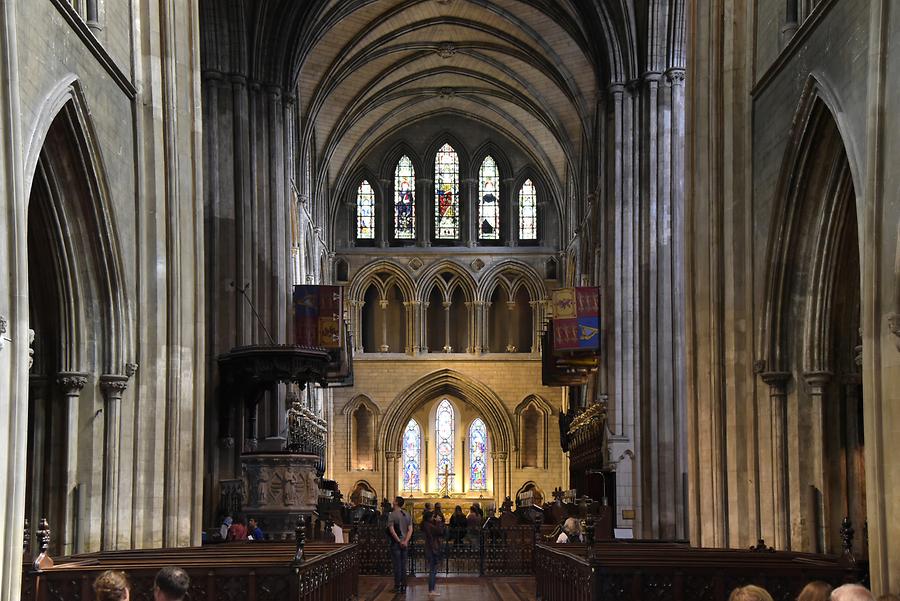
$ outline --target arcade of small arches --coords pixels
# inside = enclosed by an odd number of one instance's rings
[[[460,264],[447,260],[432,266],[415,279],[396,263],[378,261],[359,271],[349,286],[349,305],[356,353],[402,353],[410,355],[433,353],[540,353],[540,334],[547,307],[547,294],[544,282],[533,268],[523,263],[507,262],[487,271],[478,280]]]

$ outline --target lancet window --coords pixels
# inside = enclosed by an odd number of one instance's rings
[[[489,154],[482,163],[479,172],[478,232],[479,239],[486,240],[499,240],[500,234],[499,172],[496,161]]]
[[[443,399],[438,405],[435,418],[436,471],[437,489],[441,488],[445,481],[445,474],[451,474],[447,481],[452,482],[454,471],[454,444],[455,416],[453,407],[448,399]]]
[[[416,420],[410,419],[404,431],[402,442],[402,477],[404,490],[412,491],[420,489],[420,476],[421,454],[422,441],[421,430]]]
[[[415,169],[409,156],[405,155],[400,158],[395,169],[394,188],[395,192],[394,205],[394,237],[398,239],[415,239],[416,235],[415,214]]]
[[[435,239],[459,239],[459,162],[457,152],[446,142],[438,151],[435,158]]]
[[[519,221],[519,240],[537,240],[537,194],[535,186],[531,179],[527,179],[523,184],[520,190],[518,203]]]
[[[357,224],[356,235],[357,239],[367,240],[371,240],[375,238],[375,195],[374,190],[367,180],[363,180],[360,185],[357,192],[356,209]]]
[[[482,418],[476,418],[472,423],[469,429],[469,488],[473,491],[482,491],[487,490],[487,430]]]

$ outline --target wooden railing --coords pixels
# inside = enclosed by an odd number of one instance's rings
[[[449,528],[445,538],[442,558],[438,571],[443,574],[522,575],[533,574],[533,556],[535,529],[530,525],[522,525],[471,530],[465,529],[457,531]],[[360,551],[360,573],[371,575],[388,575],[392,573],[390,546],[384,524],[369,524],[356,527]],[[407,570],[410,575],[427,573],[424,549],[424,537],[417,527],[410,544]]]
[[[120,570],[127,573],[132,584],[131,598],[137,601],[151,600],[155,574],[162,567],[174,564],[184,569],[191,578],[190,598],[194,601],[344,601],[358,595],[359,553],[358,545],[306,544],[303,562],[294,563],[295,545],[291,543],[242,542],[181,549],[159,549],[96,553],[57,559],[55,566],[36,573],[26,567],[23,579],[22,601],[90,601],[94,599],[92,585],[97,576],[105,570]]]
[[[821,580],[836,585],[860,580],[863,576],[863,565],[853,565],[838,557],[785,552],[692,548],[684,544],[647,542],[643,543],[596,543],[590,551],[583,545],[538,544],[535,548],[535,568],[537,599],[544,601],[596,601],[604,599],[631,601],[671,600],[676,601],[725,601],[734,588],[747,584],[757,584],[767,589],[775,601],[793,601],[804,585],[812,580]]]

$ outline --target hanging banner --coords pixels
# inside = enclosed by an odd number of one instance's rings
[[[571,287],[552,291],[553,319],[553,352],[593,351],[600,352],[599,307],[600,288],[596,287]]]
[[[295,344],[304,347],[318,347],[328,349],[339,349],[342,345],[343,288],[339,286],[295,285],[293,293],[293,300],[295,320]]]

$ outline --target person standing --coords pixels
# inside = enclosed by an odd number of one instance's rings
[[[233,519],[231,515],[226,515],[220,527],[220,536],[223,541],[227,539],[228,532],[230,528],[233,523]]]
[[[467,527],[467,519],[460,505],[457,505],[454,512],[451,516],[449,521],[450,533],[453,540],[458,543],[462,541]]]
[[[397,496],[394,501],[392,511],[388,517],[387,529],[390,540],[390,547],[393,566],[395,586],[394,593],[401,594],[406,593],[406,566],[408,558],[408,548],[412,533],[412,521],[409,515],[403,508],[405,502],[402,496]]]
[[[429,567],[428,594],[432,597],[440,595],[436,590],[436,580],[437,568],[442,556],[443,540],[446,530],[443,515],[437,510],[433,513],[431,521],[426,523],[424,527],[425,535],[425,543],[426,557]]]

